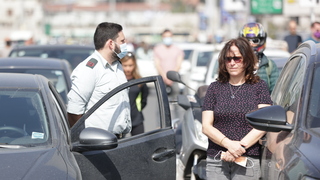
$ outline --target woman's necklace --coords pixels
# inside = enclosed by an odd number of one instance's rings
[[[234,99],[236,94],[240,88],[241,88],[244,83],[240,85],[238,89],[233,93],[232,88],[230,82],[229,85],[231,93],[231,98]]]

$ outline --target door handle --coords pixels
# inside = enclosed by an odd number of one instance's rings
[[[175,156],[176,149],[175,151],[175,149],[171,149],[162,148],[158,149],[157,149],[152,156],[152,159],[156,161],[160,161],[158,162],[164,161],[174,156]]]

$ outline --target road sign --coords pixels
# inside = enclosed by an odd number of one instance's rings
[[[272,14],[282,14],[283,8],[283,0],[250,0],[250,6],[251,14],[254,15]]]

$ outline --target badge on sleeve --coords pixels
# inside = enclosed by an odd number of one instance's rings
[[[86,66],[92,69],[94,68],[98,61],[96,59],[92,58],[87,62]]]

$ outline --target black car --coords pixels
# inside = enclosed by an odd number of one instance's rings
[[[11,57],[34,57],[51,58],[66,59],[71,65],[73,70],[80,62],[81,62],[93,53],[95,49],[94,48],[93,46],[85,45],[30,45],[28,46],[17,46],[12,49],[8,56]]]
[[[311,41],[307,41],[299,46],[295,52],[290,56],[281,72],[280,76],[274,89],[271,95],[274,105],[251,112],[246,115],[248,122],[255,128],[260,130],[267,131],[266,138],[262,140],[263,150],[261,166],[262,170],[262,179],[288,179],[292,180],[297,179],[311,180],[316,179],[320,179],[320,156],[317,154],[320,148],[320,83],[319,79],[320,75],[320,43],[316,44]]]
[[[14,58],[0,58],[0,72],[21,73],[40,74],[44,76],[50,80],[59,93],[63,99],[66,104],[67,102],[67,94],[71,88],[71,80],[70,78],[72,70],[69,62],[63,59],[48,58],[28,57],[18,57]]]
[[[39,179],[85,179],[90,180],[107,179],[118,180],[116,179],[128,180],[137,179],[141,180],[160,179],[175,179],[176,165],[174,132],[171,126],[171,120],[168,100],[163,81],[161,76],[154,76],[131,81],[117,87],[107,94],[95,105],[70,129],[67,119],[66,107],[56,89],[50,81],[42,75],[34,74],[8,73],[0,73],[0,170],[1,168],[0,179],[28,179],[32,180]],[[153,83],[158,101],[154,106],[158,106],[158,115],[153,118],[159,120],[159,128],[152,131],[118,140],[114,134],[98,128],[84,128],[85,119],[104,102],[119,91],[141,83]]]

